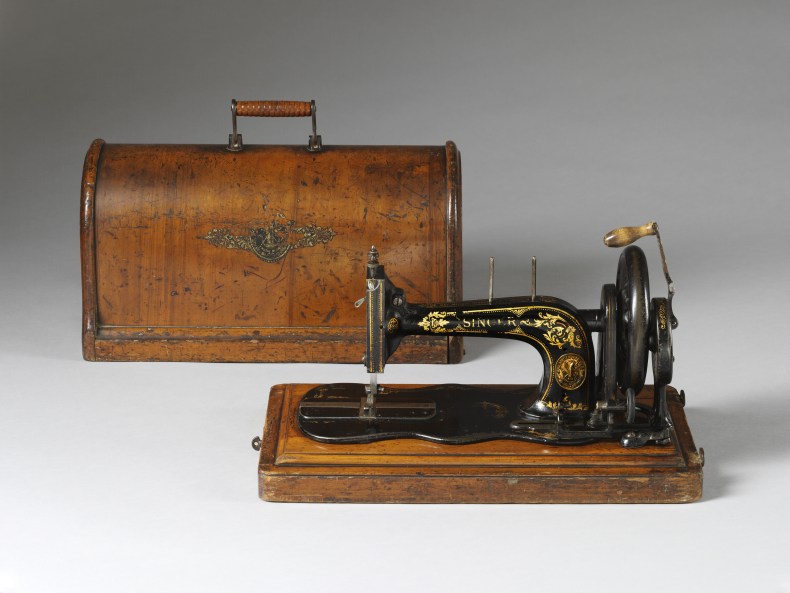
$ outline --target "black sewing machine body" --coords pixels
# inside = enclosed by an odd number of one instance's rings
[[[298,422],[304,433],[320,442],[363,443],[396,438],[416,438],[445,443],[460,444],[496,439],[512,439],[556,444],[576,444],[616,438],[626,447],[669,442],[672,426],[666,406],[666,388],[672,376],[672,327],[678,325],[670,309],[674,289],[664,263],[669,292],[668,298],[650,298],[646,259],[640,247],[630,246],[623,251],[618,264],[617,283],[603,285],[600,309],[577,309],[561,299],[538,295],[436,304],[410,304],[403,290],[390,283],[374,247],[369,256],[366,297],[367,337],[365,363],[371,378],[371,384],[333,384],[318,386],[306,394],[299,407]],[[387,360],[405,335],[456,335],[511,339],[525,342],[535,348],[543,361],[543,373],[538,386],[512,386],[436,385],[413,389],[379,386],[376,378],[384,369]],[[613,230],[615,245],[627,244],[646,234],[656,234],[664,258],[656,224]],[[635,398],[644,387],[648,355],[652,355],[655,395],[653,407],[638,405]],[[592,332],[598,333],[598,366],[592,340]]]

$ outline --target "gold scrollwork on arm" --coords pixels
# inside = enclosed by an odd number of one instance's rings
[[[544,312],[538,313],[538,318],[533,320],[525,320],[526,324],[536,327],[541,327],[546,329],[545,335],[547,342],[557,347],[561,347],[567,345],[574,348],[581,348],[581,337],[576,333],[576,328],[560,315]]]
[[[559,315],[546,312],[540,312],[537,318],[531,319],[521,319],[516,327],[506,333],[514,335],[526,335],[522,327],[543,328],[545,341],[556,347],[561,348],[566,345],[575,348],[581,348],[582,342],[581,336],[577,332],[576,327]]]
[[[551,307],[538,305],[472,310],[464,310],[464,315],[484,313],[488,315],[496,313],[506,313],[518,318],[507,321],[513,328],[503,333],[526,336],[523,327],[529,327],[540,328],[544,330],[545,341],[549,344],[558,347],[569,346],[575,348],[581,348],[584,339],[578,326],[574,321],[563,316],[562,310]],[[526,313],[534,310],[538,310],[537,317],[522,319]],[[555,313],[549,311],[558,311]]]
[[[417,325],[427,333],[463,333],[476,334],[499,333],[495,328],[513,328],[500,333],[523,336],[527,336],[524,327],[537,328],[543,330],[542,340],[549,344],[558,348],[566,347],[581,348],[583,341],[582,335],[574,323],[560,314],[547,311],[539,311],[536,317],[522,318],[528,307],[511,309],[463,311],[465,317],[459,318],[457,313],[452,311],[430,311]],[[481,313],[511,313],[520,319],[487,316],[477,317],[472,315]]]

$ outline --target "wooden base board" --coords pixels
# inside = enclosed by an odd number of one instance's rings
[[[263,500],[285,502],[428,503],[677,503],[698,501],[702,491],[703,450],[696,450],[684,413],[682,399],[675,389],[668,388],[668,402],[675,429],[671,445],[625,449],[616,441],[574,446],[553,446],[519,441],[501,440],[464,445],[443,445],[415,439],[405,439],[346,445],[320,443],[303,435],[297,426],[296,411],[301,397],[315,385],[282,384],[271,389],[262,440],[259,467],[259,495]],[[652,402],[652,387],[644,388],[640,399]]]

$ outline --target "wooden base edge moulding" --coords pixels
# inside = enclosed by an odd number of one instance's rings
[[[572,446],[555,446],[519,441],[501,440],[463,445],[448,445],[413,439],[403,439],[348,445],[319,443],[301,434],[296,421],[297,406],[303,395],[315,385],[301,384],[283,384],[272,387],[262,439],[259,466],[259,494],[262,500],[280,502],[426,503],[680,503],[697,501],[701,496],[704,452],[696,448],[684,414],[683,397],[673,388],[668,388],[668,403],[674,426],[672,444],[628,449],[615,442],[603,442]],[[640,397],[652,402],[652,388],[647,386]]]

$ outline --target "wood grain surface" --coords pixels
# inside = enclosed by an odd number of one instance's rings
[[[328,444],[315,441],[303,435],[298,427],[296,417],[298,403],[303,395],[315,385],[288,384],[274,386],[270,393],[259,463],[259,495],[264,500],[286,502],[464,503],[670,503],[695,501],[701,497],[703,456],[696,448],[686,422],[681,399],[673,388],[669,388],[669,406],[675,426],[672,444],[625,449],[616,441],[572,446],[555,446],[511,440],[497,440],[465,445],[444,445],[416,439],[398,439],[366,444]],[[644,402],[652,400],[652,388],[648,385],[639,399]]]
[[[375,243],[393,281],[403,288],[411,301],[431,302],[461,300],[460,161],[455,144],[427,147],[325,147],[322,152],[308,152],[304,146],[246,146],[242,152],[230,153],[222,146],[176,145],[117,145],[95,141],[86,157],[81,200],[84,357],[89,360],[289,361],[359,362],[364,351],[364,312],[352,304],[364,294],[366,253]],[[331,239],[293,249],[276,261],[265,261],[252,251],[211,242],[209,236],[250,237],[253,232],[280,224],[292,229],[316,228],[331,229]],[[457,362],[461,355],[460,340],[452,338],[409,339],[392,362]],[[291,230],[291,243],[305,235]]]

